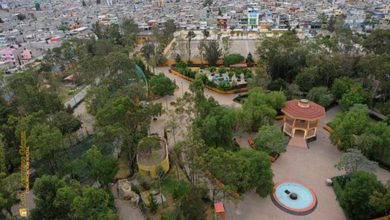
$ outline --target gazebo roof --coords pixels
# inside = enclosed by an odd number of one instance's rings
[[[310,120],[317,120],[322,118],[325,117],[325,108],[311,101],[305,100],[306,99],[298,100],[297,99],[293,100],[287,101],[281,111],[288,116],[295,119]]]

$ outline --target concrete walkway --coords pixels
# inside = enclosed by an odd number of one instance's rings
[[[272,166],[275,183],[285,180],[292,180],[304,182],[311,187],[317,196],[318,201],[318,205],[314,212],[306,216],[295,216],[282,211],[273,204],[269,196],[266,198],[261,198],[253,191],[245,193],[243,201],[236,204],[230,203],[226,205],[227,215],[227,219],[254,220],[271,219],[276,220],[295,219],[338,220],[346,219],[342,209],[339,205],[334,192],[331,187],[326,186],[325,181],[328,178],[343,174],[343,172],[336,169],[334,165],[338,162],[341,155],[337,148],[330,143],[329,134],[321,127],[318,131],[318,136],[316,141],[309,143],[309,149],[304,149],[292,147],[288,147],[286,153],[282,154],[278,160]],[[376,173],[379,179],[384,182],[390,179],[390,172],[379,168]],[[326,117],[322,122],[322,124],[330,121],[341,109],[336,107],[329,110]]]

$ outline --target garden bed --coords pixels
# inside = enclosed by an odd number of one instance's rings
[[[184,63],[179,63],[175,66],[171,66],[170,72],[180,77],[190,81],[194,80],[196,75],[198,74],[204,83],[207,88],[218,93],[225,94],[231,94],[244,92],[248,91],[247,84],[247,80],[253,77],[253,71],[249,68],[230,68],[222,67],[218,68],[214,67],[211,67],[207,69],[195,67],[189,67]]]

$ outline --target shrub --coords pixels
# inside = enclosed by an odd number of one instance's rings
[[[245,59],[242,55],[238,54],[231,54],[227,55],[224,59],[223,62],[225,66],[229,66],[231,65],[240,63],[244,61]]]
[[[232,85],[230,83],[226,82],[220,82],[218,86],[218,89],[225,91],[232,89]]]
[[[176,67],[179,68],[183,68],[181,69],[187,68],[187,64],[185,62],[179,61],[181,62],[176,63]]]
[[[225,67],[221,67],[218,71],[218,73],[223,74],[227,72],[229,70]]]

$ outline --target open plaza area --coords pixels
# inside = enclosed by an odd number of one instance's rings
[[[305,216],[293,215],[280,210],[272,201],[270,197],[264,198],[259,197],[254,191],[250,191],[243,194],[242,200],[237,202],[228,202],[225,207],[226,213],[226,218],[234,220],[249,219],[257,220],[266,219],[284,220],[285,219],[324,219],[341,220],[346,219],[345,215],[337,200],[333,188],[326,184],[327,179],[335,176],[342,175],[342,171],[338,170],[335,166],[339,161],[342,153],[329,141],[329,132],[321,128],[333,119],[335,115],[343,111],[338,107],[334,107],[326,112],[326,116],[322,121],[317,133],[317,139],[308,144],[309,149],[304,149],[297,147],[287,147],[286,153],[282,154],[277,161],[272,164],[272,169],[274,173],[273,179],[275,183],[282,181],[289,180],[303,182],[313,190],[317,197],[318,202],[317,206],[313,212]],[[176,90],[174,96],[157,100],[165,107],[172,108],[169,103],[182,96],[183,92],[188,92],[190,83],[187,81],[168,72],[168,68],[157,68],[157,72],[162,72],[179,86]],[[235,95],[222,95],[206,89],[205,96],[212,97],[222,105],[233,108],[237,108],[241,105],[233,101]],[[157,121],[152,122],[151,131],[163,135],[163,127],[167,120],[163,114]],[[384,183],[390,179],[390,172],[382,168],[378,168],[376,171],[377,178]],[[251,135],[245,134],[240,136],[240,144],[242,148],[249,148],[248,140]],[[168,140],[173,143],[173,137]],[[279,121],[278,126],[283,126]]]

